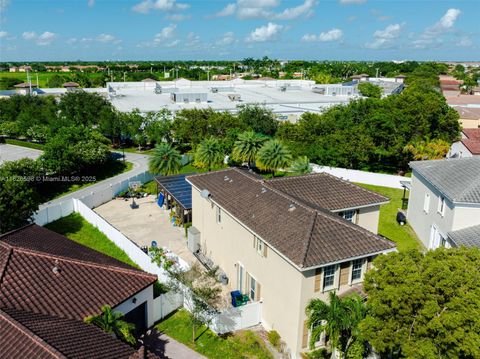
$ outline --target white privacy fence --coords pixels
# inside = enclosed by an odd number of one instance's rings
[[[154,176],[147,171],[146,171],[117,182],[106,185],[102,187],[92,186],[91,191],[83,191],[80,193],[86,193],[77,197],[89,208],[94,208],[109,201],[122,192],[128,189],[130,182],[139,181],[143,183],[153,180]],[[34,222],[39,225],[42,226],[70,214],[74,211],[72,198],[70,197],[62,201],[51,205],[47,204],[41,205],[34,217]]]
[[[210,325],[211,329],[218,334],[222,334],[258,325],[261,321],[261,314],[262,302],[252,302],[242,306],[234,308],[234,307],[226,309],[215,315]]]
[[[170,292],[163,294],[158,297],[154,299],[154,320],[156,321],[160,320],[164,318],[179,308],[183,306],[184,299],[182,294],[171,291]]]
[[[311,164],[314,173],[318,173],[325,172],[348,181],[393,188],[401,189],[403,188],[400,181],[410,181],[411,179],[407,177],[392,175],[375,173],[363,171],[316,165],[318,164]]]

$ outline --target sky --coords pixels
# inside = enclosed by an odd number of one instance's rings
[[[480,61],[480,0],[400,0],[207,0],[0,0],[0,61],[58,61],[177,60],[238,60],[248,57],[267,57],[284,60],[298,59],[311,60],[435,60]]]

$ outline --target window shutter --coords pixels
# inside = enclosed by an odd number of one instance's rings
[[[321,276],[322,272],[321,268],[317,268],[315,271],[314,288],[314,292],[316,292],[320,291],[321,287]]]
[[[357,224],[358,226],[359,220],[360,211],[358,208],[355,212],[355,224]]]
[[[308,345],[308,335],[309,333],[307,325],[307,321],[304,321],[303,331],[302,344],[302,348],[306,348]]]
[[[265,243],[262,245],[264,246],[263,255],[265,257],[267,257],[267,247]]]
[[[350,269],[351,262],[345,262],[341,264],[340,273],[340,285],[349,285]]]
[[[372,267],[372,263],[373,257],[368,257],[367,260],[367,271],[371,269]]]
[[[246,292],[249,293],[250,291],[250,285],[251,281],[250,280],[250,276],[248,272],[246,272],[245,278],[246,284],[245,289],[246,287]]]
[[[256,301],[260,301],[261,295],[261,286],[258,282],[257,280],[256,283]]]

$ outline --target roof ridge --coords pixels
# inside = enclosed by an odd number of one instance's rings
[[[97,262],[91,262],[78,259],[74,259],[69,257],[47,253],[26,248],[20,247],[12,247],[12,251],[14,250],[19,252],[33,255],[43,257],[54,259],[60,259],[66,262],[104,269],[110,270],[123,273],[129,273],[146,277],[150,276],[151,277],[156,276],[142,270],[138,270],[133,268],[131,269],[119,267],[112,265],[96,263]]]
[[[59,351],[54,347],[49,344],[44,340],[28,328],[18,321],[13,318],[0,307],[0,317],[1,317],[28,337],[44,349],[49,352],[53,355],[58,358],[66,358],[66,356]]]
[[[260,182],[261,184],[276,194],[299,205],[300,206],[305,207],[303,208],[310,212],[315,212],[315,208],[311,207],[311,206],[288,194],[282,191],[272,187],[267,184],[267,182],[261,181]]]
[[[187,177],[191,178],[200,177],[208,175],[214,173],[225,172],[230,171],[234,169],[236,169],[232,167],[229,167],[227,168],[214,171],[209,171],[200,173],[196,173]]]
[[[2,244],[8,250],[8,254],[4,263],[0,263],[1,267],[0,268],[0,284],[2,283],[5,272],[5,270],[7,267],[11,257],[13,250],[13,248],[9,245],[5,243],[0,243],[0,247]]]
[[[307,242],[307,243],[301,264],[302,264],[302,267],[306,261],[307,256],[309,251],[310,245],[312,241],[313,234],[313,230],[315,226],[318,214],[316,213],[313,218],[311,228],[310,226],[309,234],[310,234],[308,239]]]
[[[1,239],[7,236],[20,231],[28,227],[35,225],[35,223],[33,222],[31,223],[30,223],[12,230],[8,231],[4,233],[0,234],[0,242],[3,240]]]
[[[480,171],[478,174],[466,188],[458,195],[458,199],[464,198],[463,197],[464,195],[472,190],[476,187],[479,187],[480,189]]]

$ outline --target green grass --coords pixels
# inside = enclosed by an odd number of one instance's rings
[[[224,337],[218,336],[214,333],[205,327],[198,328],[196,332],[197,338],[194,344],[192,341],[192,330],[191,323],[188,312],[182,309],[178,311],[163,321],[156,325],[157,329],[189,347],[208,358],[217,359],[222,359],[226,358],[233,359],[266,359],[273,358],[263,342],[254,332],[248,330],[240,331]]]
[[[50,223],[45,226],[49,229],[61,234],[78,243],[92,249],[107,255],[136,268],[138,267],[128,256],[125,252],[118,247],[101,232],[77,213],[74,213],[70,215]]]
[[[390,203],[380,206],[379,234],[395,242],[399,251],[405,251],[411,249],[417,249],[421,250],[424,248],[411,227],[407,224],[403,226],[399,225],[396,220],[396,215],[398,210],[402,205],[403,190],[385,187],[357,183],[357,185],[379,193],[389,198],[390,198]]]
[[[65,82],[69,81],[69,78],[75,73],[73,72],[64,73],[60,72],[30,72],[30,74],[32,85],[37,85],[37,74],[38,76],[38,83],[40,87],[47,87],[48,81],[52,76],[57,75],[62,76],[65,80]],[[9,78],[18,80],[20,82],[27,82],[27,73],[17,72],[12,73],[8,72],[0,72],[0,80],[3,78]],[[98,77],[103,77],[106,75],[102,73],[81,73],[91,79]]]
[[[30,142],[14,139],[5,139],[5,143],[7,144],[19,146],[33,149],[42,150],[43,150],[44,146],[43,144]]]

